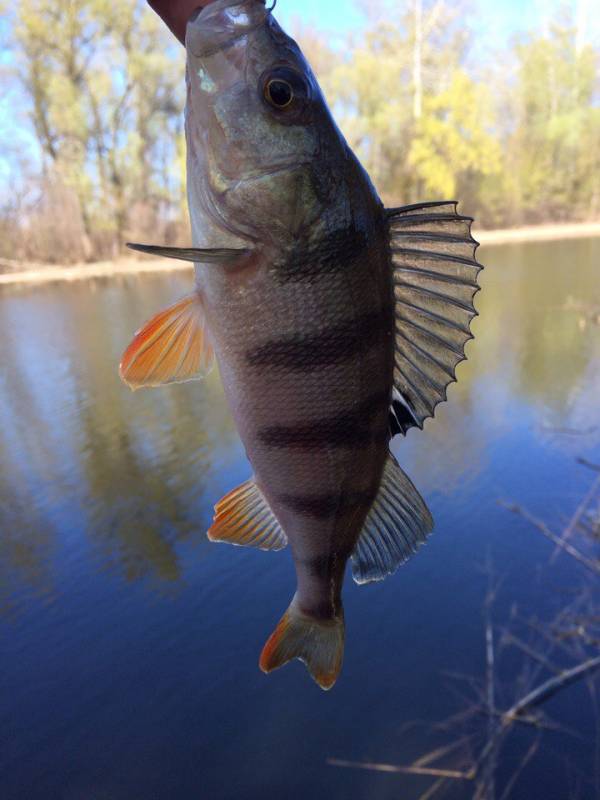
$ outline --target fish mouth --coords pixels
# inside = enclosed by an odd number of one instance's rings
[[[188,24],[186,34],[186,48],[191,55],[201,59],[209,57],[220,51],[229,47],[237,40],[265,24],[271,12],[265,5],[265,0],[215,0],[202,8],[196,16],[192,18]]]

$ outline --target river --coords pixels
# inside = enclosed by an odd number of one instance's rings
[[[0,725],[0,796],[5,800],[247,800],[254,798],[416,800],[432,782],[416,777],[332,766],[327,759],[408,764],[431,748],[431,726],[472,704],[471,684],[456,675],[483,677],[485,668],[484,606],[487,562],[501,582],[492,611],[498,634],[516,607],[517,613],[550,620],[582,580],[581,569],[565,556],[548,563],[554,547],[523,518],[510,513],[499,501],[519,504],[559,532],[596,478],[577,458],[600,463],[600,327],[588,312],[600,308],[600,238],[482,248],[479,256],[486,265],[468,358],[434,420],[393,444],[398,459],[428,502],[436,521],[435,533],[417,556],[385,582],[360,588],[347,578],[345,593],[347,640],[343,674],[331,693],[320,692],[298,662],[266,677],[257,669],[258,654],[293,594],[294,576],[289,551],[270,554],[208,543],[205,535],[215,501],[251,473],[227,410],[217,374],[202,383],[132,394],[117,378],[118,357],[141,322],[190,290],[191,278],[186,272],[3,290],[0,294]],[[581,773],[584,788],[593,763],[594,721],[586,688],[578,684],[552,700],[548,712],[578,733],[580,738],[548,731],[516,788],[516,797],[566,798]],[[530,743],[525,729],[507,743],[497,780],[506,780]],[[513,653],[504,669],[498,707],[510,705],[523,664]],[[468,798],[470,787],[450,785],[448,797]]]

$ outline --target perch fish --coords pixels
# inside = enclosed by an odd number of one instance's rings
[[[389,451],[390,438],[422,425],[445,396],[469,340],[479,270],[470,219],[458,214],[456,202],[428,202],[394,209],[384,208],[369,178],[335,124],[314,75],[296,43],[286,35],[262,0],[217,0],[204,8],[186,27],[187,87],[186,121],[188,193],[194,247],[187,249],[132,244],[143,252],[194,262],[196,287],[190,295],[150,320],[137,334],[121,360],[121,377],[133,389],[201,378],[217,358],[227,399],[255,475],[217,503],[210,540],[276,551],[291,545],[298,587],[288,609],[263,649],[259,665],[266,673],[297,657],[302,660],[319,686],[328,690],[339,676],[344,650],[343,578],[348,560],[357,583],[381,580],[409,558],[425,540],[434,525],[424,501]]]

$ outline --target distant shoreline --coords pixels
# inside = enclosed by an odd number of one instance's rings
[[[113,261],[85,263],[66,266],[48,265],[35,265],[28,269],[8,272],[0,275],[0,288],[4,285],[19,285],[26,286],[38,284],[57,282],[72,282],[80,280],[110,278],[117,276],[126,276],[153,273],[161,273],[191,271],[193,267],[192,263],[173,260],[163,259],[141,260],[124,258]]]
[[[192,265],[186,262],[164,259],[141,260],[124,258],[114,261],[78,264],[67,266],[45,265],[36,264],[21,270],[13,270],[0,275],[0,286],[29,286],[39,284],[58,282],[71,282],[80,280],[110,278],[118,276],[191,271]],[[474,236],[484,247],[513,243],[520,243],[591,237],[600,237],[600,221],[591,223],[562,223],[497,230],[474,230]]]
[[[474,230],[474,236],[482,245],[489,246],[510,243],[517,243],[566,239],[595,237],[600,236],[600,222],[589,222],[585,223],[553,223],[508,229],[488,230]]]

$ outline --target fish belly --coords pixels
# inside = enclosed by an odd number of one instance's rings
[[[304,611],[325,615],[336,614],[346,562],[354,547],[379,486],[389,441],[388,416],[393,376],[393,317],[391,295],[381,248],[373,247],[355,267],[317,277],[312,267],[310,279],[302,280],[301,272],[283,281],[265,265],[249,280],[211,297],[208,315],[226,394],[258,483],[291,543],[298,576],[298,599]]]

